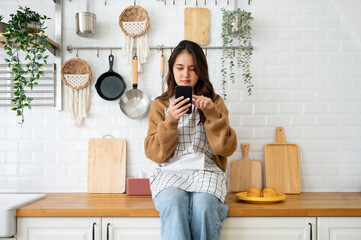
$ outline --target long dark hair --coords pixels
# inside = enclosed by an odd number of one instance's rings
[[[214,89],[212,84],[209,79],[208,66],[206,57],[201,47],[197,43],[183,39],[173,51],[168,61],[168,73],[166,77],[167,89],[162,95],[157,98],[162,100],[166,100],[174,96],[175,92],[175,86],[177,86],[176,82],[174,77],[173,68],[175,61],[179,54],[186,51],[193,56],[194,62],[194,71],[198,77],[198,81],[194,87],[194,95],[202,95],[211,99],[213,99],[215,95]],[[205,117],[202,111],[200,109],[199,112],[202,124],[205,122]]]

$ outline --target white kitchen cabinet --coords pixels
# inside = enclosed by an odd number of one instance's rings
[[[119,239],[136,240],[145,240],[143,239],[152,240],[161,240],[161,233],[160,229],[161,225],[160,217],[118,217],[108,218],[104,217],[102,220],[103,231],[102,232],[102,240],[115,240]],[[107,237],[109,234],[109,238]]]
[[[159,217],[82,217],[19,217],[17,227],[17,240],[116,240],[120,239],[135,240],[161,240],[161,235],[160,229],[161,225]],[[282,240],[361,240],[361,217],[253,217],[228,217],[222,224],[221,240],[251,240],[255,239]]]
[[[318,240],[361,240],[361,217],[317,217],[318,230],[317,228],[318,236]]]
[[[240,240],[265,239],[270,240],[311,240],[311,231],[312,233],[312,239],[316,240],[316,234],[315,230],[316,224],[316,217],[227,217],[222,225],[221,240],[233,240],[235,239]]]
[[[80,217],[21,217],[17,219],[17,240],[86,240],[99,240],[101,235],[101,217],[94,218]]]
[[[140,240],[160,240],[160,217],[120,217],[110,218],[71,217],[19,217],[17,224],[18,228],[17,233],[17,240],[99,240],[111,240],[115,239]]]

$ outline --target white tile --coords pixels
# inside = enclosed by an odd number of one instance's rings
[[[278,105],[274,103],[255,103],[254,106],[254,113],[257,114],[268,114],[266,113],[274,114],[279,112],[278,107]]]
[[[267,119],[267,126],[289,126],[291,121],[290,117],[288,116],[268,116]]]
[[[44,150],[44,141],[38,141],[32,140],[34,141],[30,141],[24,140],[26,141],[20,141],[19,144],[19,150],[22,151],[28,152],[32,151],[39,152],[43,152]]]
[[[44,174],[44,167],[40,165],[23,165],[19,166],[19,175],[22,176],[43,176]]]
[[[18,142],[14,140],[0,140],[0,151],[13,151],[18,150]]]

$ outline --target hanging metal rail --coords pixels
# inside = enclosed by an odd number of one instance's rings
[[[67,52],[68,50],[71,54],[73,50],[76,51],[76,55],[78,58],[78,52],[81,50],[97,50],[97,57],[99,57],[99,51],[102,50],[111,50],[109,51],[116,50],[120,50],[123,48],[121,47],[98,47],[78,46],[73,46],[69,45],[68,47],[67,45]],[[158,46],[150,46],[149,48],[153,50],[155,50],[162,51],[166,49],[170,49],[172,52],[174,48],[175,50],[175,46],[167,46],[162,45]],[[231,46],[226,48],[234,50],[242,49],[244,50],[249,49],[253,49],[253,46],[249,47],[239,46]],[[200,48],[202,48],[204,50],[205,50],[207,56],[207,50],[210,49],[223,49],[223,47],[221,46],[205,46]]]

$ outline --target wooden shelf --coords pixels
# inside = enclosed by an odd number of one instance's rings
[[[60,45],[58,44],[54,41],[48,37],[47,37],[45,41],[50,44],[50,47],[47,47],[48,50],[54,55],[55,55],[55,50],[58,49],[59,49]],[[6,41],[6,39],[3,35],[3,33],[0,33],[0,41]],[[0,44],[0,46],[2,49],[4,45],[2,44]]]

